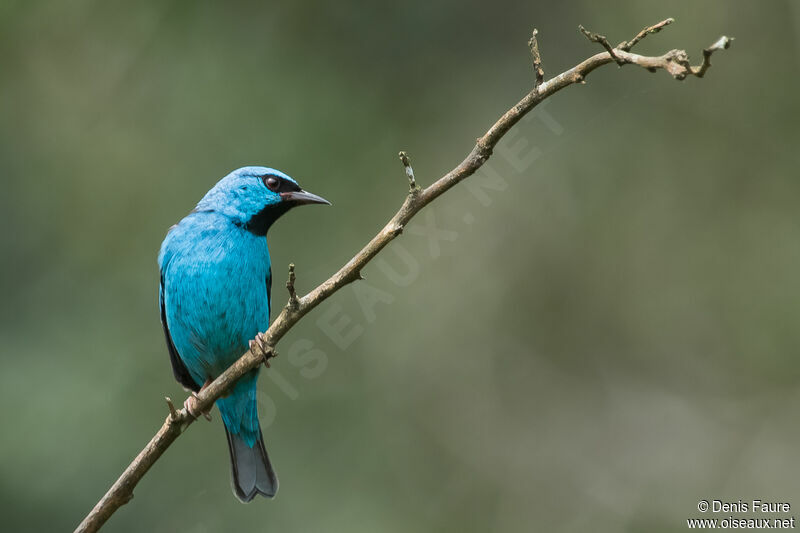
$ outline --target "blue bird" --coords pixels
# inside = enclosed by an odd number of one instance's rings
[[[169,230],[159,252],[160,282],[159,299],[161,318],[174,375],[178,382],[190,391],[197,392],[222,373],[248,349],[250,340],[268,328],[270,310],[271,270],[266,235],[272,224],[292,207],[304,204],[331,204],[324,199],[305,191],[288,175],[270,168],[251,166],[235,170],[217,183],[187,216]],[[278,481],[267,454],[257,415],[257,368],[239,380],[226,396],[216,401],[225,427],[230,452],[233,491],[242,502],[249,502],[258,494],[273,498],[278,488]]]

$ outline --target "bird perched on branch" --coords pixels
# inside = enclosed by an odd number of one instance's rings
[[[330,204],[325,199],[305,191],[289,176],[276,170],[263,167],[245,167],[234,171],[218,182],[187,216],[169,230],[159,252],[160,282],[159,298],[161,318],[174,375],[179,383],[195,394],[211,382],[248,350],[249,342],[268,327],[270,310],[271,270],[266,235],[273,222],[293,207],[305,204]],[[243,502],[251,501],[257,493],[272,498],[278,489],[278,481],[269,460],[258,419],[256,387],[258,368],[239,379],[226,396],[216,401],[225,427],[232,466],[232,484],[235,495]],[[192,401],[187,406],[192,414]]]

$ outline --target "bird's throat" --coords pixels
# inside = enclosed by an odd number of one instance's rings
[[[256,214],[251,217],[245,224],[245,228],[250,232],[259,236],[265,236],[271,226],[277,219],[288,211],[292,206],[285,203],[270,205],[264,208]]]

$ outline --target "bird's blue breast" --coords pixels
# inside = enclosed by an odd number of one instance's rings
[[[169,332],[176,349],[195,382],[200,386],[209,378],[215,378],[247,350],[249,340],[268,328],[269,306],[270,262],[266,239],[255,235],[223,216],[213,212],[193,212],[170,231],[162,246],[159,258],[163,279],[163,303]]]

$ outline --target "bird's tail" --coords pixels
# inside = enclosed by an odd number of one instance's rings
[[[259,430],[258,438],[252,447],[247,445],[244,439],[238,434],[233,434],[225,427],[230,454],[232,470],[232,488],[237,498],[244,503],[249,502],[258,494],[271,498],[275,495],[278,489],[278,480],[270,462],[263,440],[263,436]]]

